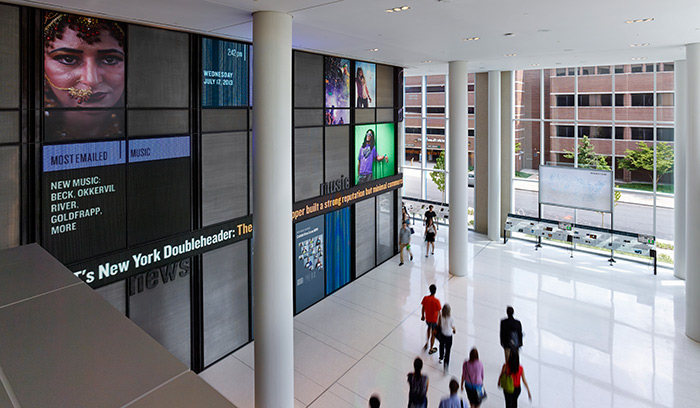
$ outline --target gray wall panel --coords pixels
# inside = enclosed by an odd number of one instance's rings
[[[323,126],[324,113],[322,109],[296,109],[294,112],[294,127],[319,126]]]
[[[323,88],[324,82],[324,60],[322,55],[311,54],[303,52],[294,52],[294,107],[324,107],[324,92]]]
[[[152,270],[145,273],[145,278],[151,274],[155,274],[157,283],[155,287],[145,289],[129,297],[129,318],[163,346],[188,367],[190,366],[191,353],[190,338],[190,279],[191,259],[187,258],[181,261]],[[172,265],[177,265],[174,279],[165,282],[159,277]],[[186,268],[185,276],[180,276]]]
[[[299,201],[320,195],[320,184],[323,183],[323,128],[295,129],[294,146],[294,177],[295,201]],[[284,169],[280,169],[281,174],[285,174]]]
[[[133,108],[150,107],[175,107],[186,108],[189,104],[189,37],[187,33],[135,25],[129,25],[129,31],[128,38],[129,46],[127,55],[128,59],[128,105]]]
[[[394,192],[392,191],[380,195],[376,197],[377,205],[377,263],[381,263],[391,258],[394,254],[394,238],[396,228],[394,224],[395,214],[395,205]]]
[[[242,241],[237,243],[205,253],[203,257],[204,345],[204,358],[205,366],[209,365],[247,342],[249,338],[248,277],[248,241]]]
[[[381,123],[382,122],[393,122],[394,120],[394,110],[393,108],[391,109],[378,109],[377,112],[377,122]]]
[[[242,131],[237,133],[212,134],[202,135],[202,220],[204,226],[247,215],[248,211],[248,190],[247,133]]]
[[[350,178],[352,175],[349,170],[349,159],[350,155],[349,136],[349,126],[338,126],[336,127],[327,127],[325,130],[325,182],[335,180],[343,176]]]
[[[375,198],[371,198],[355,204],[355,225],[356,243],[355,247],[356,259],[356,278],[375,267]]]
[[[126,314],[126,280],[122,280],[99,288],[94,290],[99,294],[122,314]]]
[[[164,135],[185,134],[189,133],[189,112],[186,110],[130,110],[128,113],[128,132],[129,136],[147,136]]]
[[[20,137],[19,118],[19,111],[4,111],[0,113],[0,124],[3,124],[0,127],[0,143],[16,143],[20,141]]]
[[[377,64],[377,107],[394,107],[394,77],[393,72],[394,68],[390,66]]]
[[[248,126],[248,109],[202,109],[202,133],[215,132],[223,132],[247,130]]]
[[[13,146],[0,146],[0,249],[4,249],[19,246],[20,196],[19,166],[19,147]]]
[[[358,124],[368,124],[375,123],[375,108],[368,108],[366,109],[355,109],[355,122]]]
[[[0,5],[0,91],[0,108],[15,108],[19,107],[19,90],[20,78],[19,74],[20,70],[19,57],[19,7]]]

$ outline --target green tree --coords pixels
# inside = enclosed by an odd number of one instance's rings
[[[654,182],[653,172],[654,166],[654,150],[645,143],[640,141],[637,145],[638,150],[627,149],[625,153],[625,157],[619,160],[618,165],[619,168],[631,171],[646,170],[650,172],[651,181]],[[665,142],[657,143],[656,156],[656,184],[662,176],[672,171],[674,164],[674,152],[672,147]]]
[[[443,170],[443,172],[437,171],[431,171],[430,176],[439,191],[442,192],[443,198],[443,203],[445,200],[445,153],[443,150],[437,158],[434,168],[436,170]]]
[[[611,170],[611,169],[604,155],[600,155],[595,152],[593,144],[590,141],[587,135],[583,135],[578,147],[577,157],[578,167],[583,168],[595,168],[603,170]],[[574,159],[574,152],[565,150],[564,158]]]

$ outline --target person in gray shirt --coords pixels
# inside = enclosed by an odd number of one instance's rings
[[[403,222],[402,227],[399,233],[400,255],[400,262],[399,266],[404,265],[404,258],[403,251],[405,247],[410,256],[410,260],[413,260],[413,256],[410,248],[411,230],[407,222]]]

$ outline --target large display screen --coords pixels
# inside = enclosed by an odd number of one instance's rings
[[[394,123],[386,124],[359,125],[355,127],[354,153],[356,160],[354,166],[355,180],[355,184],[358,184],[386,177],[395,174],[395,140]]]
[[[324,294],[325,247],[324,242],[324,216],[319,216],[308,220],[297,223],[295,231],[295,274],[296,312],[298,313],[322,298]]]
[[[349,114],[350,100],[350,60],[336,57],[326,57],[325,74],[325,97],[326,115],[325,124],[330,125],[345,124],[349,123]]]
[[[42,212],[42,245],[64,264],[126,247],[126,178],[126,141],[109,141],[91,143],[48,145],[43,147]]]
[[[376,64],[361,62],[356,62],[355,66],[356,106],[358,108],[376,107]]]
[[[126,30],[123,24],[108,20],[56,12],[45,12],[43,28],[44,50],[44,75],[45,139],[50,141],[61,140],[116,138],[122,134],[124,126],[124,101],[126,57],[125,52]]]
[[[350,281],[351,275],[351,249],[350,232],[352,229],[350,214],[350,207],[345,208],[325,215],[326,221],[326,294],[330,294]]]
[[[217,107],[248,106],[248,84],[249,48],[247,44],[218,39],[202,38],[202,107]]]

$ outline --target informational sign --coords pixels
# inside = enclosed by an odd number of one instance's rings
[[[296,224],[295,233],[295,282],[296,304],[295,308],[297,313],[308,307],[324,297],[325,263],[324,253],[326,248],[324,242],[324,216],[319,216]]]
[[[125,187],[126,141],[121,141],[52,145],[43,146],[42,209],[42,245],[63,263],[68,263],[126,247],[126,214]]]
[[[612,212],[613,204],[613,175],[612,171],[594,169],[576,168],[556,166],[540,166],[539,173],[539,200],[540,204],[554,205],[603,212]]]
[[[223,107],[248,106],[248,86],[249,46],[246,44],[218,39],[202,38],[202,107]]]

